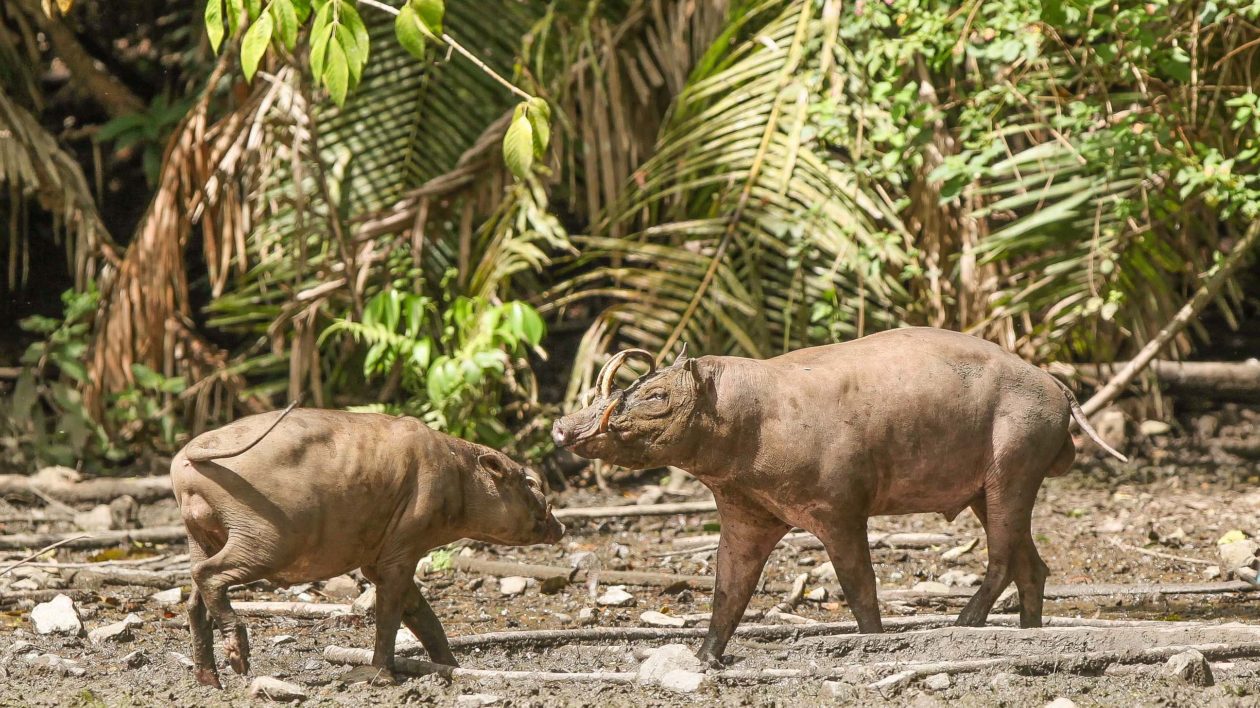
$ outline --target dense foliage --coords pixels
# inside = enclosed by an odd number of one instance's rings
[[[2,253],[10,294],[32,287],[21,266],[30,236],[64,239],[75,283],[63,316],[27,322],[40,337],[10,398],[9,423],[25,458],[124,457],[144,445],[168,446],[216,422],[305,394],[317,405],[364,406],[422,416],[436,426],[532,456],[544,454],[547,406],[533,374],[550,342],[542,322],[576,322],[585,332],[575,360],[553,360],[576,397],[608,350],[622,346],[763,356],[908,323],[974,331],[1035,360],[1122,358],[1150,339],[1260,213],[1260,102],[1253,77],[1260,45],[1260,2],[1007,1],[954,4],[916,0],[597,0],[486,4],[463,1],[214,0],[194,11],[171,7],[166,51],[188,80],[137,105],[105,105],[92,86],[118,77],[75,74],[80,91],[115,117],[95,134],[101,150],[138,153],[150,184],[148,210],[121,230],[106,228],[74,147],[48,131],[52,116],[36,71],[110,19],[82,0],[64,17],[48,18],[33,0],[0,11],[0,182],[9,187],[0,215],[55,227],[10,231]],[[1248,283],[1231,281],[1218,304],[1228,319],[1241,308]],[[62,42],[40,45],[38,25]]]

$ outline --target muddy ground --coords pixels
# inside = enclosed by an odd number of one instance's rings
[[[113,587],[75,597],[86,631],[135,613],[143,620],[131,641],[95,645],[87,638],[35,634],[29,616],[33,599],[15,599],[14,586],[48,588],[61,582],[56,568],[25,569],[0,579],[0,705],[238,705],[250,703],[247,688],[253,676],[273,675],[304,687],[314,705],[410,704],[473,705],[467,694],[497,695],[500,705],[781,705],[870,704],[1042,706],[1060,696],[1081,705],[1260,705],[1260,660],[1213,661],[1215,686],[1199,687],[1165,674],[1159,664],[1135,667],[1115,664],[1094,676],[1065,672],[1029,676],[991,670],[955,675],[948,687],[933,689],[920,679],[887,694],[866,685],[893,672],[856,673],[830,691],[819,677],[754,683],[711,682],[692,695],[633,685],[557,685],[527,681],[479,683],[464,679],[408,678],[399,686],[378,687],[341,681],[348,668],[327,663],[321,651],[328,645],[371,648],[371,619],[356,615],[321,619],[249,618],[253,650],[252,676],[240,678],[223,668],[224,691],[197,686],[183,660],[190,650],[182,606],[162,606],[149,598],[154,588]],[[1066,477],[1046,481],[1033,523],[1041,554],[1051,570],[1050,584],[1142,584],[1216,581],[1217,539],[1231,529],[1260,533],[1260,480],[1255,465],[1186,438],[1147,441],[1140,460],[1125,465],[1085,460]],[[1260,594],[1134,595],[1047,601],[1046,616],[1163,621],[1167,631],[1145,628],[956,630],[944,628],[894,632],[880,637],[789,637],[771,640],[735,639],[728,649],[734,669],[844,668],[891,661],[934,661],[1225,641],[1260,641]],[[600,608],[586,585],[571,585],[548,595],[534,582],[518,597],[505,597],[493,576],[447,569],[427,572],[420,578],[427,596],[451,637],[506,630],[641,626],[640,615],[648,609],[676,616],[709,611],[711,593],[694,589],[671,593],[653,587],[626,587],[634,597],[633,607]],[[602,568],[711,575],[713,551],[661,554],[677,550],[676,539],[716,531],[714,514],[695,515],[570,523],[570,533],[558,546],[511,549],[469,544],[465,556],[567,567],[578,552],[594,552]],[[921,582],[985,571],[984,533],[967,511],[953,523],[928,515],[872,519],[872,532],[913,531],[950,533],[951,541],[932,548],[872,550],[881,589],[909,589]],[[464,667],[561,671],[635,671],[643,651],[666,641],[616,642],[456,651]],[[823,551],[786,546],[774,552],[765,579],[781,587],[827,560]],[[633,503],[651,480],[626,479],[607,492],[569,490],[558,496],[561,506],[585,506]],[[349,601],[321,597],[322,583],[284,590],[254,586],[233,591],[235,599]],[[957,613],[959,601],[938,599],[924,603],[884,602],[884,617]],[[843,603],[828,599],[803,601],[793,613],[825,623],[852,619]],[[32,524],[19,518],[28,508],[12,502],[0,509],[0,533],[66,529],[65,524]],[[29,660],[40,652],[78,661],[85,675],[68,676]],[[173,501],[145,505],[140,521],[154,527],[175,521]],[[660,502],[705,499],[705,489],[692,482]],[[783,600],[782,592],[761,592],[752,600],[752,610],[764,610]],[[58,551],[57,562],[86,562],[92,551]],[[975,537],[978,547],[949,561],[941,555]],[[169,558],[185,552],[176,545],[142,550]],[[810,579],[806,589],[838,591],[835,582]],[[1180,557],[1175,559],[1140,553],[1137,548]],[[163,568],[161,559],[142,567]]]

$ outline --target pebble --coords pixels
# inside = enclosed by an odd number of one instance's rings
[[[182,588],[176,587],[151,594],[150,598],[159,604],[168,606],[178,604],[182,601]]]
[[[477,693],[458,696],[455,701],[456,708],[478,708],[481,706],[493,705],[503,700],[499,695]]]
[[[271,676],[260,676],[253,680],[249,688],[249,696],[256,698],[264,698],[279,702],[300,701],[307,698],[307,694],[303,688],[293,683],[287,682]]]
[[[517,576],[508,576],[499,580],[499,591],[502,595],[509,596],[515,596],[523,594],[528,584],[528,578]]]
[[[102,626],[92,630],[88,634],[89,640],[94,644],[100,644],[106,642],[118,642],[129,641],[134,638],[131,628],[142,626],[143,622],[139,616],[131,612],[121,621]]]
[[[1171,426],[1167,423],[1157,420],[1145,420],[1139,426],[1139,432],[1145,436],[1158,436],[1168,434],[1171,430]]]
[[[1006,672],[999,672],[990,679],[989,684],[993,689],[1004,690],[1013,687],[1017,682],[1017,677],[1013,674]]]
[[[1221,566],[1225,569],[1232,571],[1244,567],[1255,568],[1257,563],[1257,553],[1260,549],[1260,545],[1249,539],[1218,545],[1218,551],[1222,560]]]
[[[952,570],[944,573],[939,577],[939,581],[947,586],[954,587],[973,587],[979,585],[981,581],[980,575],[973,573],[968,573],[958,570]]]
[[[79,662],[52,654],[43,654],[33,657],[27,657],[26,660],[34,667],[41,670],[60,674],[64,676],[71,676],[80,677],[86,675],[86,669],[80,666]]]
[[[924,680],[924,684],[929,690],[938,691],[947,689],[952,685],[952,681],[948,673],[937,673],[929,676]]]
[[[656,611],[645,611],[640,616],[640,621],[644,624],[660,627],[685,627],[685,621],[683,618],[670,616]]]
[[[187,656],[179,652],[172,652],[168,652],[168,657],[180,665],[191,668],[195,666],[193,661]]]
[[[1216,565],[1212,565],[1205,568],[1202,573],[1203,577],[1207,580],[1213,580],[1220,577],[1221,573],[1220,567]]]
[[[587,569],[598,568],[600,565],[599,557],[593,552],[587,551],[580,551],[569,554],[569,563],[571,568],[580,569]]]
[[[142,650],[136,650],[122,657],[121,662],[128,667],[134,669],[142,667],[148,663],[148,657]]]
[[[1212,686],[1215,682],[1211,667],[1202,653],[1192,649],[1170,657],[1164,667],[1165,673],[1176,676],[1192,685],[1202,687]]]
[[[295,643],[297,638],[292,635],[279,635],[272,638],[271,642],[273,646],[278,646],[286,644]]]
[[[830,560],[811,569],[809,573],[812,580],[820,582],[832,582],[838,579],[833,563]]]
[[[823,602],[827,600],[828,596],[828,592],[826,587],[818,587],[804,594],[804,598],[809,601],[816,602]]]
[[[108,505],[100,504],[85,512],[77,512],[74,516],[74,522],[76,526],[85,531],[101,531],[114,530],[116,527],[114,523],[114,514]]]
[[[637,682],[641,685],[657,685],[672,691],[682,693],[691,693],[697,691],[707,680],[704,664],[695,655],[689,646],[681,644],[669,644],[650,651],[647,657],[638,668]]]
[[[934,581],[920,581],[913,586],[912,590],[921,592],[942,593],[949,593],[949,588],[945,583]]]
[[[609,587],[596,601],[600,606],[622,607],[634,605],[635,600],[634,596],[627,592],[623,586],[618,585]]]
[[[366,615],[374,611],[376,599],[376,590],[375,586],[370,586],[365,590],[352,602],[352,610],[355,614]]]
[[[860,689],[854,685],[843,681],[827,680],[822,682],[822,689],[821,693],[825,697],[845,704],[856,703],[860,693]]]
[[[32,610],[30,616],[37,632],[42,635],[51,634],[65,634],[77,636],[82,633],[83,629],[78,613],[71,598],[63,594],[59,594],[51,600],[37,605]]]
[[[309,659],[303,666],[303,670],[309,672],[322,670],[325,666],[324,662],[317,659]]]
[[[595,623],[595,613],[593,608],[582,608],[578,614],[578,621],[580,625],[589,625]]]
[[[902,671],[870,684],[870,688],[877,690],[882,695],[886,698],[890,698],[900,693],[902,689],[906,687],[915,676],[914,671]]]
[[[1076,708],[1076,704],[1071,699],[1064,697],[1057,697],[1045,705],[1045,708]]]
[[[349,575],[340,575],[324,581],[321,591],[321,594],[330,599],[343,600],[352,600],[358,597],[360,593],[359,585]]]

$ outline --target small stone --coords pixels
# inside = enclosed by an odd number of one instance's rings
[[[517,576],[510,576],[499,579],[499,591],[502,595],[509,596],[516,596],[524,593],[528,584],[528,578]]]
[[[128,614],[124,620],[96,628],[88,633],[89,640],[94,644],[100,644],[106,642],[118,642],[129,641],[134,638],[131,628],[143,625],[142,621],[136,614]]]
[[[75,513],[74,522],[77,527],[85,531],[106,531],[115,529],[113,521],[114,515],[110,507],[104,504],[100,504],[88,511]]]
[[[121,662],[128,667],[134,669],[142,667],[148,663],[148,657],[142,650],[136,650],[122,657]]]
[[[366,615],[374,612],[376,597],[376,590],[375,586],[370,586],[365,590],[352,602],[352,610],[355,614]]]
[[[571,568],[588,570],[600,567],[601,563],[598,557],[595,553],[588,551],[580,551],[569,554],[569,563]]]
[[[659,685],[674,691],[688,693],[697,690],[703,682],[705,666],[688,646],[680,644],[669,644],[650,651],[638,670],[637,681],[640,685]]]
[[[455,701],[456,708],[478,708],[482,706],[494,705],[502,700],[500,696],[489,694],[478,693],[458,696]]]
[[[908,685],[915,675],[914,671],[902,671],[870,684],[870,688],[877,690],[880,694],[886,698],[890,698],[897,695],[904,688]]]
[[[580,625],[589,625],[595,623],[595,614],[593,608],[582,608],[578,614],[578,621]]]
[[[989,684],[992,688],[999,690],[1007,690],[1018,684],[1018,678],[1013,674],[1006,672],[999,672],[990,679]]]
[[[1076,708],[1076,704],[1072,700],[1065,697],[1057,697],[1045,705],[1045,708]]]
[[[944,573],[939,577],[939,581],[947,586],[954,587],[973,587],[979,585],[981,581],[980,575],[973,573],[968,573],[958,570],[952,570]]]
[[[634,605],[635,600],[634,596],[627,592],[622,585],[609,587],[596,601],[600,606],[622,607]]]
[[[150,598],[159,604],[168,606],[179,604],[182,600],[182,588],[176,587],[151,594]]]
[[[856,703],[860,692],[859,688],[855,685],[842,681],[828,680],[822,682],[822,697],[847,704],[852,703]]]
[[[42,635],[49,634],[66,634],[76,636],[82,633],[83,627],[73,602],[67,595],[59,594],[51,600],[37,605],[31,611],[31,618],[37,632]]]
[[[837,575],[832,562],[828,561],[811,569],[809,572],[811,579],[817,582],[833,582],[837,580]]]
[[[20,656],[38,652],[38,647],[31,642],[23,640],[18,640],[13,643],[4,653],[9,656]]]
[[[307,672],[318,671],[322,670],[325,666],[324,662],[317,659],[310,659],[304,663],[302,670]]]
[[[945,583],[934,581],[920,581],[913,586],[911,590],[928,593],[949,593],[949,588]]]
[[[80,677],[86,675],[86,670],[75,660],[63,658],[53,654],[42,654],[34,657],[27,657],[27,661],[36,669],[65,676]]]
[[[1121,411],[1113,408],[1102,411],[1091,421],[1100,438],[1112,448],[1123,451],[1127,444],[1126,415]]]
[[[172,652],[168,652],[168,657],[180,665],[191,668],[195,666],[194,662],[187,656],[179,652]]]
[[[928,676],[924,681],[924,685],[929,689],[935,691],[939,691],[947,689],[952,685],[952,681],[948,673],[938,673]]]
[[[573,622],[573,617],[567,613],[559,612],[551,612],[552,616],[559,622],[564,624],[568,624]]]
[[[1176,676],[1194,686],[1205,687],[1214,685],[1215,680],[1210,666],[1201,652],[1191,649],[1170,657],[1164,668],[1165,673]]]
[[[1112,517],[1104,520],[1095,527],[1096,531],[1103,534],[1115,534],[1122,533],[1126,528],[1126,524],[1118,518]]]
[[[40,584],[35,579],[27,577],[29,578],[23,578],[11,584],[9,589],[16,590],[35,590],[40,588]]]
[[[410,629],[406,627],[401,627],[396,633],[395,641],[396,645],[413,644],[418,643],[418,639]]]
[[[826,587],[818,587],[804,594],[804,598],[809,601],[822,603],[828,599],[828,592]]]
[[[663,627],[685,627],[685,620],[680,617],[674,617],[655,611],[645,611],[640,616],[640,621],[645,624],[652,626]]]
[[[1213,580],[1221,576],[1221,570],[1219,566],[1213,565],[1205,568],[1202,573],[1203,577],[1207,580]]]
[[[293,635],[289,635],[279,635],[272,638],[271,642],[273,646],[277,646],[294,643],[298,640]]]
[[[278,702],[299,701],[307,699],[307,693],[298,685],[269,676],[259,676],[252,681],[249,688],[249,696],[256,698],[263,698]]]
[[[1166,422],[1155,420],[1145,420],[1139,426],[1139,432],[1143,435],[1148,437],[1166,435],[1171,431],[1171,426]]]
[[[1260,544],[1250,539],[1245,539],[1229,543],[1218,545],[1218,551],[1222,560],[1221,567],[1231,571],[1244,567],[1256,568],[1257,562],[1257,551],[1260,551]]]
[[[330,599],[341,600],[351,600],[357,598],[360,593],[360,589],[354,579],[347,575],[340,575],[324,581],[322,588],[320,592],[326,597]]]
[[[656,485],[646,485],[643,489],[636,501],[636,505],[649,505],[656,504],[663,496],[664,492],[660,486]]]

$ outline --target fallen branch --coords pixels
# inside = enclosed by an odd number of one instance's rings
[[[23,600],[44,601],[49,600],[61,594],[73,597],[84,597],[93,595],[93,591],[73,588],[46,588],[44,589],[20,590],[10,590],[0,593],[0,606],[15,604]]]
[[[1197,317],[1205,306],[1218,297],[1221,289],[1260,239],[1260,220],[1254,220],[1247,229],[1244,236],[1224,259],[1210,270],[1206,279],[1193,296],[1159,332],[1104,386],[1081,406],[1085,414],[1091,415],[1111,403],[1152,360],[1159,351]]]
[[[323,618],[334,616],[353,614],[351,604],[269,601],[233,601],[232,606],[236,613],[243,616],[260,617]]]
[[[702,589],[711,589],[715,583],[711,576],[686,575],[644,571],[632,571],[573,569],[562,567],[489,560],[457,556],[451,560],[451,567],[457,570],[481,573],[505,577],[512,576],[527,577],[543,580],[563,578],[571,583],[582,584],[592,577],[605,584],[613,584],[669,588],[678,587],[692,587]]]
[[[0,577],[2,577],[16,568],[33,560],[43,554],[56,548],[82,538],[87,538],[87,536],[81,534],[54,542],[27,556],[11,564],[0,571]]]
[[[1108,537],[1109,542],[1119,548],[1139,553],[1148,556],[1188,563],[1208,566],[1217,565],[1217,562],[1186,557],[1143,548],[1135,546],[1125,543],[1114,537]]]
[[[522,681],[552,683],[609,683],[626,684],[635,682],[637,674],[628,672],[560,672],[496,670],[457,668],[421,660],[399,657],[395,657],[394,672],[420,676],[431,674],[438,674],[449,679],[469,679],[477,681]],[[324,657],[329,663],[348,665],[370,665],[373,653],[369,650],[330,646],[324,650]]]
[[[172,565],[176,563],[188,561],[188,554],[181,554],[172,556],[163,554],[144,558],[90,562],[33,562],[25,564],[30,567],[58,569],[74,569],[112,567],[130,567],[153,564]]]
[[[1171,393],[1192,396],[1208,396],[1215,401],[1254,401],[1260,398],[1260,361],[1254,359],[1240,362],[1215,362],[1151,360],[1146,369],[1154,376],[1161,388]],[[1078,364],[1056,363],[1050,365],[1049,370],[1053,373],[1072,378],[1083,378],[1097,381],[1104,380],[1127,366],[1129,362],[1121,361],[1108,364]]]
[[[448,641],[453,649],[471,649],[481,647],[523,645],[540,646],[581,642],[640,641],[704,638],[708,628],[590,627],[569,629],[494,632],[453,637]],[[734,634],[739,637],[765,639],[782,639],[858,633],[857,625],[852,620],[800,626],[741,624]],[[1043,621],[1045,627],[1167,627],[1171,623],[1159,621],[1047,617]],[[948,615],[928,615],[909,617],[890,617],[883,620],[884,628],[892,632],[954,625],[956,617]],[[1019,627],[1018,615],[990,615],[988,622],[990,626]],[[403,653],[422,651],[418,646],[398,649]],[[1178,625],[1190,625],[1195,623],[1178,623]]]
[[[956,539],[953,535],[940,533],[920,533],[912,532],[880,533],[868,534],[868,545],[872,548],[927,548],[954,543]],[[688,553],[695,553],[716,550],[720,534],[705,534],[701,535],[676,538],[670,542],[680,550],[655,554],[651,557],[666,557]],[[811,550],[822,549],[823,545],[811,532],[797,532],[786,535],[776,547],[794,546],[798,548]]]
[[[107,502],[123,495],[130,495],[143,504],[172,496],[169,476],[164,475],[147,477],[115,478],[99,478],[73,482],[35,482],[30,476],[11,475],[0,475],[0,496],[13,497],[30,501],[42,498],[40,492],[60,501],[70,503]]]
[[[190,583],[189,571],[160,571],[129,568],[104,567],[77,570],[69,580],[74,587],[91,590],[95,590],[108,585],[146,587],[158,589],[166,589]]]
[[[0,535],[0,549],[20,549],[39,547],[62,540],[67,547],[77,549],[109,547],[134,543],[181,543],[186,541],[186,530],[181,526],[166,526],[141,529],[106,531],[96,532],[87,538],[74,533],[22,534]]]
[[[711,513],[716,511],[716,502],[710,501],[669,503],[662,504],[567,508],[555,509],[553,513],[558,520],[574,519],[623,518],[683,514]]]

